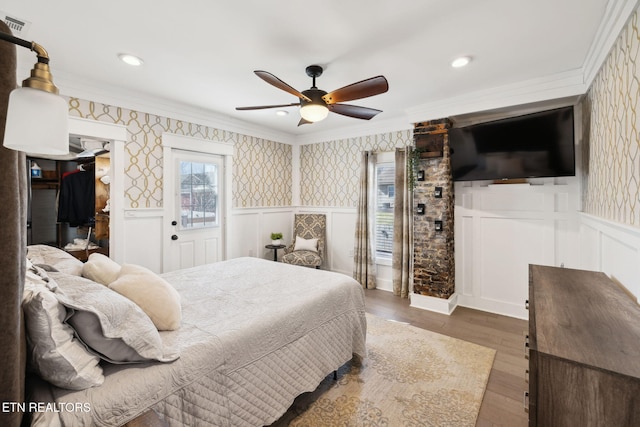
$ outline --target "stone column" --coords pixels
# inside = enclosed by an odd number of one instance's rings
[[[414,137],[415,149],[420,157],[416,162],[415,170],[414,199],[414,275],[413,292],[417,294],[447,299],[455,292],[454,247],[454,204],[453,183],[451,173],[448,134],[451,124],[447,118],[414,124]]]

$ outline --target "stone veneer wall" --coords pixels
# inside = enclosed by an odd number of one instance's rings
[[[424,181],[414,181],[414,273],[413,292],[417,294],[447,299],[455,292],[454,249],[454,197],[450,163],[448,132],[451,124],[448,118],[415,124],[414,135],[415,148],[421,156],[415,167],[416,171],[424,171]],[[442,198],[435,197],[435,187],[442,187]],[[418,204],[425,204],[424,214],[417,214]],[[442,221],[442,231],[436,231],[435,221]]]

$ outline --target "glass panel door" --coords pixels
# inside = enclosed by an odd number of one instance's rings
[[[179,183],[180,193],[179,197],[180,217],[179,225],[181,230],[200,228],[219,227],[219,175],[220,169],[217,163],[196,162],[182,159],[179,162]]]

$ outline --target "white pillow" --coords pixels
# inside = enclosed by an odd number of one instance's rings
[[[57,273],[49,273],[56,281],[65,294],[57,295],[58,299],[71,313],[67,318],[66,322],[73,327],[80,340],[104,360],[117,364],[124,363],[143,362],[153,360],[169,362],[179,358],[178,354],[165,348],[158,331],[148,316],[131,300],[102,285],[85,278]]]
[[[73,390],[80,390],[101,385],[104,381],[103,371],[99,363],[99,358],[89,352],[83,344],[74,337],[73,329],[62,322],[67,314],[66,310],[58,301],[52,289],[56,289],[54,281],[50,279],[45,283],[39,275],[28,268],[23,297],[22,306],[24,314],[28,349],[29,353],[28,359],[29,367],[45,380],[58,387]],[[62,292],[57,288],[56,293]]]
[[[145,267],[131,264],[124,264],[121,269],[117,279],[109,285],[109,288],[128,298],[135,303],[150,317],[157,329],[161,331],[179,329],[181,322],[181,302],[180,295],[171,284]]]
[[[318,240],[317,238],[309,239],[305,239],[297,235],[294,246],[294,251],[305,250],[310,251],[317,252],[317,246]]]
[[[98,253],[94,253],[89,256],[87,261],[84,265],[82,271],[82,276],[87,278],[93,281],[107,286],[112,282],[116,280],[120,271],[121,267],[120,265],[103,254]]]

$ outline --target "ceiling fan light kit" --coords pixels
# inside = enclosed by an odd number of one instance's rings
[[[309,122],[317,122],[325,119],[328,115],[329,111],[327,107],[323,105],[319,105],[311,103],[308,103],[300,108],[300,114],[302,118]]]
[[[253,71],[256,75],[270,84],[299,98],[299,103],[248,107],[237,107],[236,110],[251,110],[300,106],[301,119],[299,125],[317,122],[325,119],[330,111],[335,113],[354,118],[369,120],[382,111],[375,109],[353,105],[341,104],[341,102],[364,98],[380,94],[388,91],[388,82],[383,76],[379,76],[357,82],[328,93],[316,87],[316,78],[323,74],[323,67],[316,65],[306,66],[306,74],[312,78],[312,87],[307,90],[300,92],[272,74],[261,70]]]

